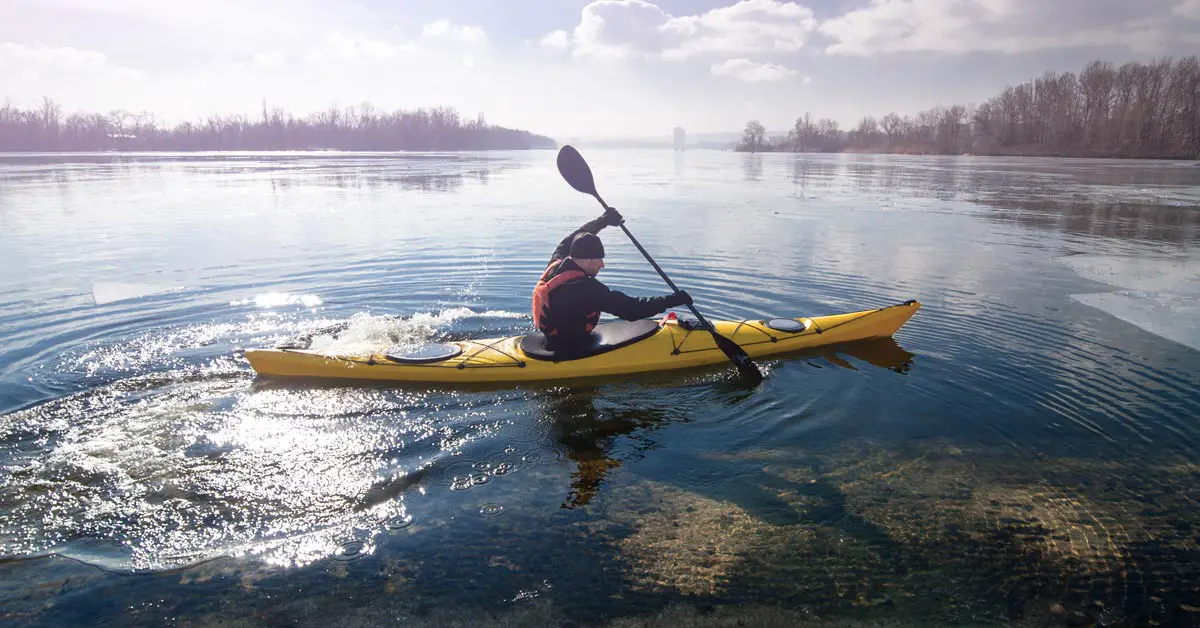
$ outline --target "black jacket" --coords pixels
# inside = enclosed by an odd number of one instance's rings
[[[549,307],[559,333],[553,341],[547,340],[547,349],[565,353],[576,351],[586,344],[588,334],[585,328],[587,314],[591,312],[605,312],[629,321],[652,317],[679,303],[674,295],[650,297],[633,297],[616,290],[612,290],[593,276],[588,276],[565,283],[550,294]],[[568,257],[571,243],[574,237],[581,232],[596,234],[607,225],[603,215],[583,225],[564,238],[558,245],[547,265]],[[564,263],[567,269],[579,270],[570,259]]]

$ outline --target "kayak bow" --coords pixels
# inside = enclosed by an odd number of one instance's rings
[[[672,314],[662,318],[604,323],[595,328],[590,356],[564,359],[543,350],[541,333],[438,343],[413,351],[387,350],[364,356],[329,354],[301,348],[263,348],[246,350],[245,355],[256,372],[264,377],[369,380],[427,383],[465,383],[528,382],[673,370],[724,363],[729,359],[715,343],[712,334],[694,321],[681,320]],[[753,358],[785,354],[811,348],[891,336],[912,317],[922,304],[914,300],[877,309],[825,316],[733,321],[709,320],[719,334],[731,339]]]

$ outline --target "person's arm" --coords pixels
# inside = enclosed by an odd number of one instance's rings
[[[586,233],[597,234],[606,226],[614,225],[619,225],[622,220],[620,215],[614,208],[611,214],[607,211],[599,217],[588,222],[562,239],[551,256],[550,263],[568,256],[571,244],[576,235],[586,232]]]
[[[619,291],[610,289],[602,283],[596,281],[591,283],[595,286],[593,298],[600,310],[628,321],[644,319],[661,313],[669,308],[692,303],[690,296],[684,290],[669,295],[650,297],[633,297]]]

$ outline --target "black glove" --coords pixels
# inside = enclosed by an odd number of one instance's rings
[[[685,290],[680,290],[667,297],[668,307],[674,307],[688,305],[692,305],[693,301],[690,295]]]
[[[618,226],[622,224],[624,220],[622,215],[614,208],[609,207],[605,211],[603,217],[606,225],[613,226]]]

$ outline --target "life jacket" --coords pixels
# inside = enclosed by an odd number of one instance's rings
[[[550,295],[556,289],[567,283],[587,277],[586,273],[578,269],[563,269],[567,258],[548,265],[534,288],[532,296],[532,313],[535,327],[547,336],[548,341],[551,337],[559,336],[560,324],[567,321],[555,321],[550,311]],[[600,311],[594,311],[586,314],[583,324],[584,333],[590,333],[595,327],[599,321]]]

